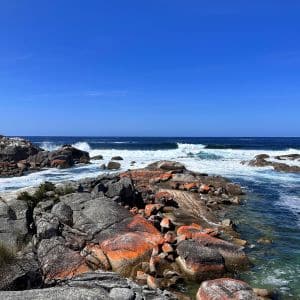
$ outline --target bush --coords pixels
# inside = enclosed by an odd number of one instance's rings
[[[46,181],[45,183],[41,184],[34,194],[34,197],[37,199],[39,199],[39,201],[46,197],[46,192],[53,191],[55,191],[55,185],[53,183],[49,182]]]
[[[46,194],[47,192],[51,191],[55,191],[55,186],[53,183],[49,182],[44,182],[46,183],[41,184],[38,188],[34,193],[35,194],[31,195],[27,192],[26,191],[19,194],[17,198],[19,200],[23,200],[27,202],[28,206],[32,209],[40,202],[45,199],[48,198]]]
[[[3,243],[0,243],[0,267],[1,267],[9,263],[13,260],[15,259],[15,255],[16,255],[14,250],[13,249],[9,249],[9,247],[4,245]]]

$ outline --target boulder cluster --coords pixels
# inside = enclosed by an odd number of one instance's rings
[[[246,163],[251,166],[258,167],[271,167],[276,171],[281,172],[296,173],[300,173],[300,166],[298,165],[293,165],[282,162],[285,161],[289,161],[300,162],[300,154],[291,154],[272,157],[270,155],[266,154],[260,154],[254,157],[254,159],[249,161],[250,162],[241,162],[244,164]]]
[[[6,242],[0,248],[0,257],[6,253],[8,259],[0,265],[0,289],[7,292],[0,292],[0,299],[150,299],[191,299],[181,293],[179,287],[182,282],[190,281],[202,283],[196,296],[198,300],[215,299],[258,299],[254,290],[245,283],[228,277],[249,265],[243,246],[243,241],[238,238],[231,222],[220,220],[219,213],[226,205],[239,203],[243,193],[240,187],[221,177],[195,173],[187,170],[180,162],[160,161],[142,169],[132,170],[119,174],[104,174],[94,178],[57,184],[45,183],[33,193],[23,192],[15,199],[8,201],[0,200],[0,240]],[[8,255],[8,249],[15,249],[13,254]]]
[[[89,163],[90,159],[88,153],[75,148],[70,145],[65,145],[57,150],[51,151],[46,151],[34,145],[30,142],[24,139],[18,138],[11,138],[0,136],[0,177],[21,176],[28,172],[38,171],[44,168],[68,168],[79,163]]]

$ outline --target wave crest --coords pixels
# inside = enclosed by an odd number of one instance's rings
[[[87,142],[78,142],[74,144],[71,145],[74,147],[78,149],[83,151],[90,152],[92,150],[90,146]]]

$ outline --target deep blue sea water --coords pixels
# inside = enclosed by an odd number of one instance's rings
[[[300,174],[279,173],[269,168],[256,168],[241,164],[242,161],[249,160],[258,154],[266,153],[272,156],[286,154],[296,153],[300,154],[300,138],[188,138],[116,137],[25,137],[43,148],[53,150],[64,144],[71,144],[81,149],[89,152],[91,157],[100,154],[104,155],[104,161],[92,161],[91,165],[77,167],[65,170],[47,170],[19,178],[0,179],[0,191],[8,191],[30,186],[37,185],[45,180],[60,181],[94,176],[100,173],[99,165],[108,162],[112,156],[121,155],[124,159],[122,163],[122,170],[133,168],[129,162],[136,161],[135,167],[142,167],[154,161],[161,159],[168,159],[182,162],[190,169],[197,171],[225,176],[242,185],[247,194],[242,205],[237,207],[231,207],[227,214],[237,223],[237,228],[243,238],[250,242],[246,249],[254,265],[249,271],[242,273],[240,277],[256,287],[267,287],[274,288],[279,292],[282,299],[300,299]],[[273,243],[264,245],[257,242],[261,238],[271,239]],[[287,163],[300,165],[300,162],[287,161]]]

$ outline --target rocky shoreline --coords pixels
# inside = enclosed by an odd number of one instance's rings
[[[199,300],[210,299],[270,299],[272,295],[264,290],[254,290],[247,284],[235,279],[236,273],[250,266],[244,247],[247,242],[240,239],[230,219],[223,220],[221,216],[227,205],[236,205],[240,203],[243,192],[239,186],[222,177],[192,172],[179,163],[167,161],[160,161],[142,169],[131,170],[118,174],[104,174],[94,178],[55,184],[45,183],[33,192],[23,192],[13,199],[0,201],[0,290],[0,299],[84,299],[88,298],[95,299],[192,299],[181,288],[187,280],[199,285],[198,294],[192,296]]]
[[[293,173],[300,173],[300,166],[296,165],[290,165],[286,163],[282,162],[285,161],[300,162],[300,155],[298,154],[292,154],[277,156],[271,157],[270,155],[266,154],[260,154],[256,156],[255,156],[253,160],[247,161],[249,162],[245,161],[241,162],[244,164],[247,164],[254,167],[271,167],[276,171],[280,172]]]
[[[26,175],[30,172],[40,171],[45,168],[57,168],[61,169],[65,168],[69,168],[77,164],[88,164],[90,160],[89,153],[75,148],[70,145],[64,145],[59,149],[52,151],[46,151],[26,140],[21,138],[9,138],[0,135],[0,177],[10,177]]]

